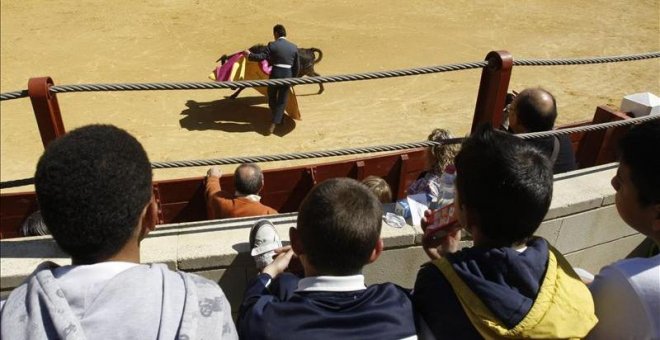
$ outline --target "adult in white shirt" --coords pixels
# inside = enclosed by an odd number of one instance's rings
[[[635,258],[619,261],[602,269],[590,286],[594,301],[599,322],[590,334],[590,338],[603,339],[660,339],[660,254],[650,258]],[[619,215],[631,227],[652,239],[656,244],[660,244],[660,120],[653,120],[634,127],[622,139],[620,143],[621,158],[617,174],[612,180],[612,185],[616,191],[615,201]]]

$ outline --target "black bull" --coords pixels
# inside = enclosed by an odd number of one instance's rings
[[[320,62],[323,58],[323,54],[321,50],[317,48],[298,48],[299,60],[300,65],[297,77],[308,76],[321,76],[314,69],[314,65]],[[249,48],[251,53],[262,53],[266,47],[265,45],[258,44]],[[220,61],[223,65],[228,58],[227,55],[222,55],[216,62]],[[239,89],[229,97],[233,99],[237,97],[243,89]],[[318,94],[320,94],[324,91],[324,87],[322,83],[319,83],[319,89]]]

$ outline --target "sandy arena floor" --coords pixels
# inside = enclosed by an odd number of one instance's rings
[[[50,75],[57,84],[96,83],[206,81],[218,56],[269,41],[274,23],[286,25],[290,39],[301,47],[322,48],[325,57],[315,68],[323,76],[483,60],[489,50],[506,49],[517,59],[577,57],[628,54],[660,50],[660,0],[642,1],[613,0],[603,1],[430,1],[273,1],[264,9],[263,1],[243,0],[233,1],[185,0],[129,1],[1,0],[1,93],[25,89],[29,77]],[[67,130],[91,123],[113,123],[133,133],[143,143],[152,161],[196,159],[320,150],[423,140],[432,127],[445,127],[462,136],[470,126],[481,70],[468,71],[372,81],[328,84],[323,95],[316,95],[317,85],[296,87],[303,121],[290,122],[284,134],[265,137],[263,133],[270,119],[265,99],[249,88],[235,101],[224,100],[230,90],[62,94],[58,96]],[[514,68],[511,89],[541,85],[555,94],[560,112],[559,124],[591,118],[597,104],[618,105],[623,95],[645,91],[660,94],[660,60],[573,67]],[[1,181],[30,177],[43,149],[29,99],[1,101]],[[191,168],[156,172],[156,179],[203,175],[207,169]],[[311,161],[262,164],[264,168],[315,162]]]

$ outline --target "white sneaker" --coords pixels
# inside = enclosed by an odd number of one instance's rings
[[[261,271],[268,265],[273,262],[273,257],[275,254],[274,250],[282,246],[281,240],[277,231],[272,223],[265,219],[263,219],[256,222],[250,231],[249,241],[251,249],[251,256],[255,259],[257,270]]]

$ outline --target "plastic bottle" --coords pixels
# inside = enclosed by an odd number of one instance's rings
[[[441,208],[453,202],[454,198],[456,170],[454,164],[448,164],[445,168],[440,178],[440,190],[438,202],[438,208]]]

